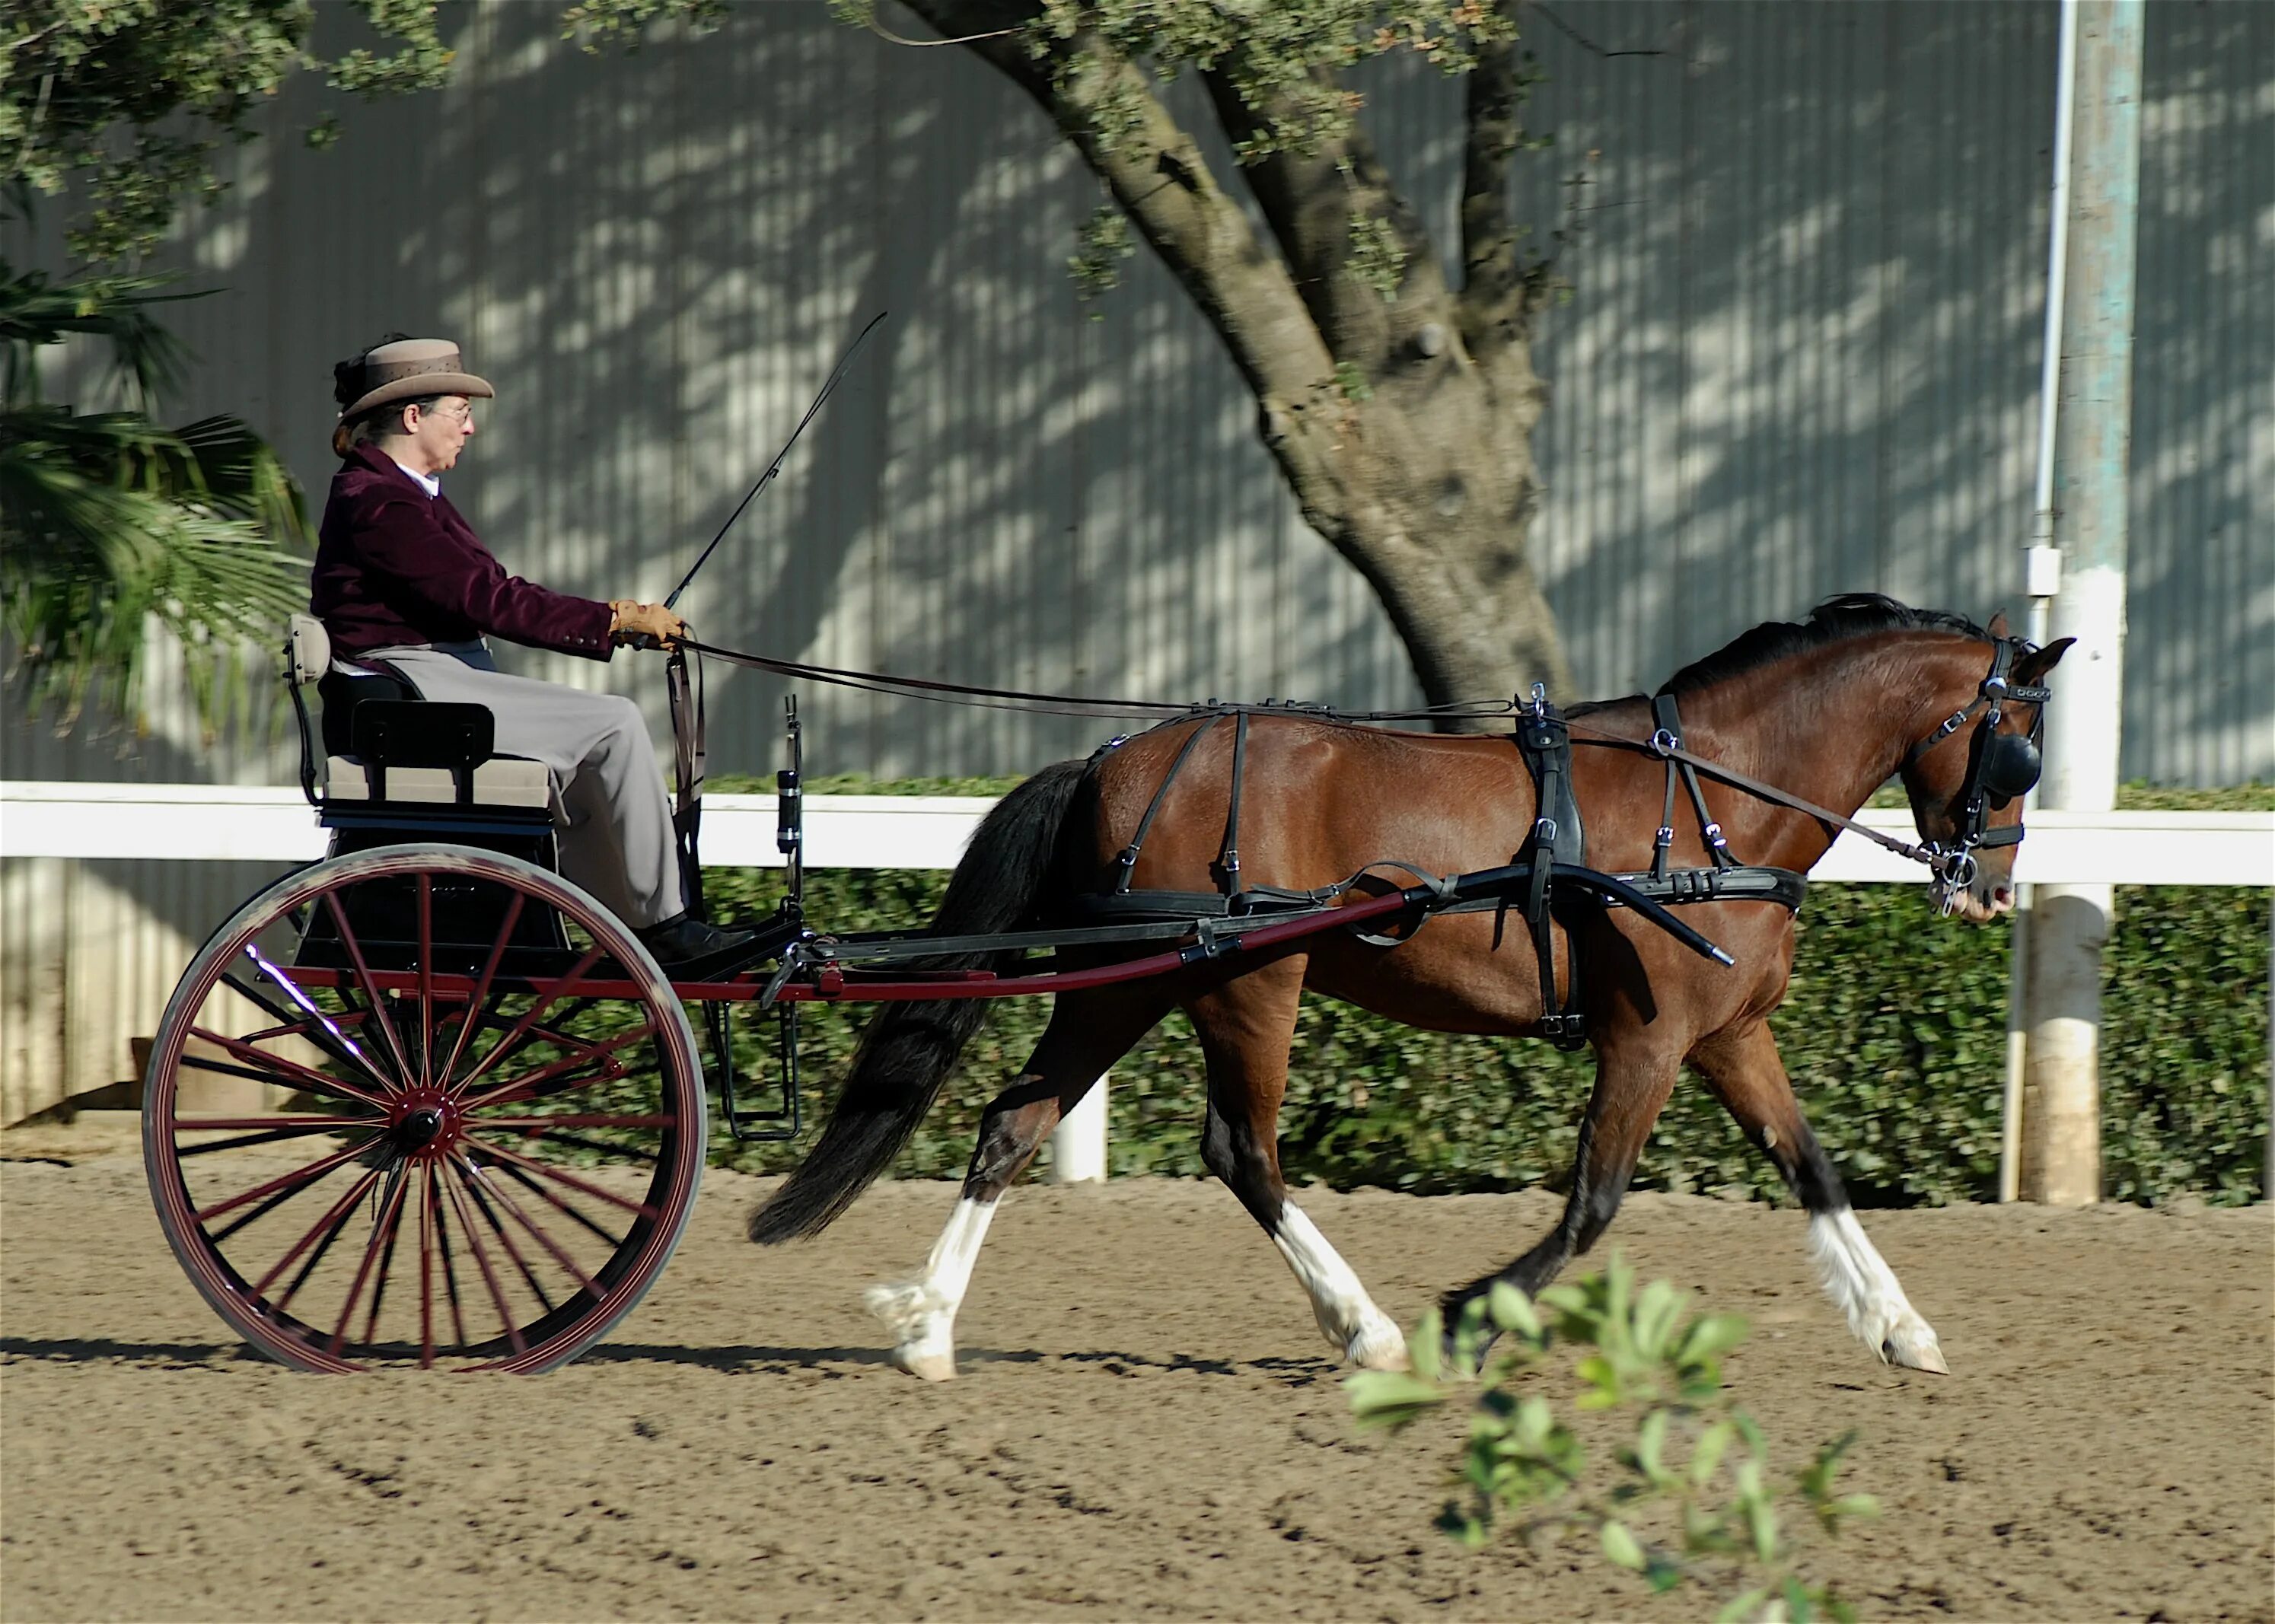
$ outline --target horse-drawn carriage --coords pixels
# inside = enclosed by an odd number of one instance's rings
[[[1501,1276],[1535,1286],[1606,1222],[1640,1141],[1684,1057],[1705,1065],[1744,1122],[1737,1063],[1691,1053],[1736,1029],[1707,1023],[1635,1076],[1647,1110],[1622,1104],[1641,985],[1667,1010],[1727,1002],[1728,983],[1695,1000],[1666,954],[1712,978],[1734,958],[1668,910],[1703,903],[1773,960],[1811,862],[1848,817],[1688,749],[1674,694],[1557,714],[1537,691],[1498,738],[1400,732],[1301,706],[1175,706],[1152,731],[1032,779],[984,827],[933,930],[900,935],[833,936],[805,917],[796,705],[777,802],[787,890],[746,952],[673,979],[614,914],[557,872],[546,769],[493,753],[488,714],[360,683],[312,717],[303,695],[329,668],[320,625],[299,620],[285,653],[303,742],[302,782],[332,849],[249,900],[192,961],[155,1036],[144,1085],[145,1162],[163,1230],[193,1282],[228,1323],[266,1355],[310,1371],[406,1365],[540,1371],[571,1360],[639,1303],[687,1224],[710,1145],[707,1088],[738,1139],[797,1131],[797,1011],[807,1002],[877,1002],[921,1013],[1006,996],[1058,994],[1051,1037],[990,1114],[965,1200],[991,1205],[1057,1114],[1170,1006],[1210,1008],[1211,1163],[1281,1243],[1328,1332],[1355,1359],[1387,1359],[1380,1316],[1278,1186],[1271,1023],[1241,1001],[1256,986],[1275,1010],[1307,984],[1414,1021],[1594,1043],[1604,1071],[1589,1115],[1621,1114],[1620,1136],[1586,1133],[1567,1224]],[[2059,652],[1856,600],[1846,614],[1933,645],[1939,674],[1958,645],[1990,643],[1992,670],[1910,684],[1950,714],[1931,732],[1863,698],[1830,800],[1903,770],[1928,845],[1898,847],[1932,863],[1947,900],[1988,895],[1976,854],[2021,837],[2010,803],[2036,774],[2037,679]],[[848,1203],[915,1124],[974,1022],[924,1029],[928,1073],[841,1135],[841,1122],[875,1090],[861,1077],[760,1239],[811,1232]],[[899,1322],[911,1368],[937,1363],[979,1232],[952,1230]],[[682,857],[699,908],[700,721],[682,652],[672,664]],[[1773,1125],[1764,1141],[1819,1217],[1847,1212],[1812,1138]],[[1889,1356],[1926,1361],[1901,1316],[1854,1256],[1851,1321]],[[737,1061],[737,1016],[774,1021],[779,1102],[753,1112]],[[1732,857],[1742,805],[1775,815],[1745,823],[1765,861]],[[1576,774],[1573,743],[1605,744],[1606,768]],[[1505,792],[1484,807],[1462,777],[1490,770]],[[705,650],[820,681],[847,676]],[[1677,832],[1677,783],[1696,804],[1698,830]],[[1355,774],[1371,780],[1367,797],[1319,792]],[[1866,635],[1828,621],[1819,650]],[[1752,751],[1755,766],[1824,771]],[[1368,763],[1326,760],[1348,738]],[[1213,1030],[1263,1034],[1247,1052]],[[1402,778],[1397,752],[1428,757]]]

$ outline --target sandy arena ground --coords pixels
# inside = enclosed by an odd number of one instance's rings
[[[0,1612],[7,1620],[367,1619],[1702,1619],[1713,1610],[1697,1591],[1654,1600],[1583,1551],[1463,1552],[1429,1527],[1463,1422],[1451,1412],[1395,1439],[1359,1438],[1299,1293],[1274,1250],[1216,1185],[1137,1180],[1093,1190],[1020,1189],[994,1227],[964,1316],[964,1378],[933,1388],[888,1368],[857,1292],[920,1260],[952,1198],[946,1185],[883,1185],[817,1244],[760,1253],[738,1233],[759,1182],[714,1175],[678,1256],[646,1305],[580,1363],[550,1378],[309,1378],[261,1363],[228,1336],[176,1269],[149,1209],[137,1158],[120,1153],[1,1165]],[[1850,1339],[1810,1280],[1799,1214],[1689,1197],[1639,1197],[1612,1232],[1644,1274],[1667,1274],[1755,1322],[1727,1376],[1789,1461],[1848,1427],[1859,1431],[1850,1484],[1878,1494],[1886,1513],[1811,1558],[1871,1618],[2261,1620],[2275,1617],[2275,1372],[2271,1371],[2271,1213],[1971,1209],[1868,1215],[1867,1226],[1940,1336],[1956,1375],[1940,1379],[1885,1369]],[[1511,1255],[1550,1221],[1553,1197],[1415,1198],[1315,1193],[1304,1203],[1394,1315],[1410,1322],[1440,1288]]]

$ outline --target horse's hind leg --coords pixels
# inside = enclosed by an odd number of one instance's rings
[[[956,1375],[954,1323],[998,1200],[1025,1167],[1065,1112],[1073,1108],[1103,1073],[1167,1011],[1168,1000],[1149,988],[1115,988],[1060,997],[1047,1031],[1020,1075],[986,1107],[975,1150],[956,1209],[929,1254],[922,1274],[911,1281],[872,1288],[864,1301],[896,1336],[890,1359],[898,1368],[928,1380],[945,1380]]]
[[[1285,1091],[1289,1050],[1304,980],[1304,960],[1293,956],[1239,977],[1186,1004],[1206,1061],[1208,1106],[1203,1147],[1204,1160],[1269,1235],[1309,1295],[1320,1332],[1353,1363],[1370,1369],[1403,1369],[1406,1363],[1405,1339],[1395,1324],[1376,1306],[1349,1265],[1286,1192],[1277,1157],[1277,1114]]]
[[[1580,1129],[1574,1171],[1565,1211],[1555,1227],[1523,1257],[1445,1296],[1440,1304],[1449,1331],[1466,1304],[1504,1280],[1531,1295],[1549,1283],[1572,1258],[1588,1250],[1609,1225],[1621,1205],[1637,1159],[1679,1074],[1680,1061],[1655,1031],[1640,1028],[1611,1031],[1597,1038],[1598,1075]]]
[[[1756,1021],[1715,1034],[1698,1046],[1690,1058],[1743,1130],[1768,1153],[1810,1214],[1809,1244],[1828,1295],[1843,1311],[1853,1332],[1890,1363],[1938,1373],[1948,1371],[1936,1334],[1908,1302],[1894,1274],[1870,1242],[1851,1211],[1840,1177],[1804,1119],[1767,1025]]]

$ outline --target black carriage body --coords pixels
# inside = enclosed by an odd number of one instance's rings
[[[328,805],[319,821],[333,832],[328,860],[386,846],[441,842],[492,851],[558,872],[556,842],[549,813],[542,809],[498,808],[451,809],[424,804],[382,803],[351,811]],[[479,974],[503,929],[508,895],[484,880],[437,877],[431,888],[433,969],[441,974]],[[373,970],[405,971],[417,967],[418,893],[409,879],[397,879],[359,886],[344,906],[350,927]],[[575,959],[557,911],[525,907],[515,921],[500,966],[501,973],[525,978],[562,973]],[[294,957],[295,968],[350,968],[336,920],[321,908],[311,916]]]

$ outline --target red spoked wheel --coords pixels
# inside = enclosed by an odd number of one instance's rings
[[[692,1210],[707,1152],[702,1076],[685,1010],[649,954],[606,908],[556,875],[522,860],[469,847],[380,847],[302,870],[252,900],[208,941],[178,986],[154,1042],[144,1084],[144,1159],[161,1224],[190,1278],[221,1316],[263,1353],[293,1367],[329,1372],[402,1367],[543,1371],[570,1361],[634,1308],[669,1260]]]

